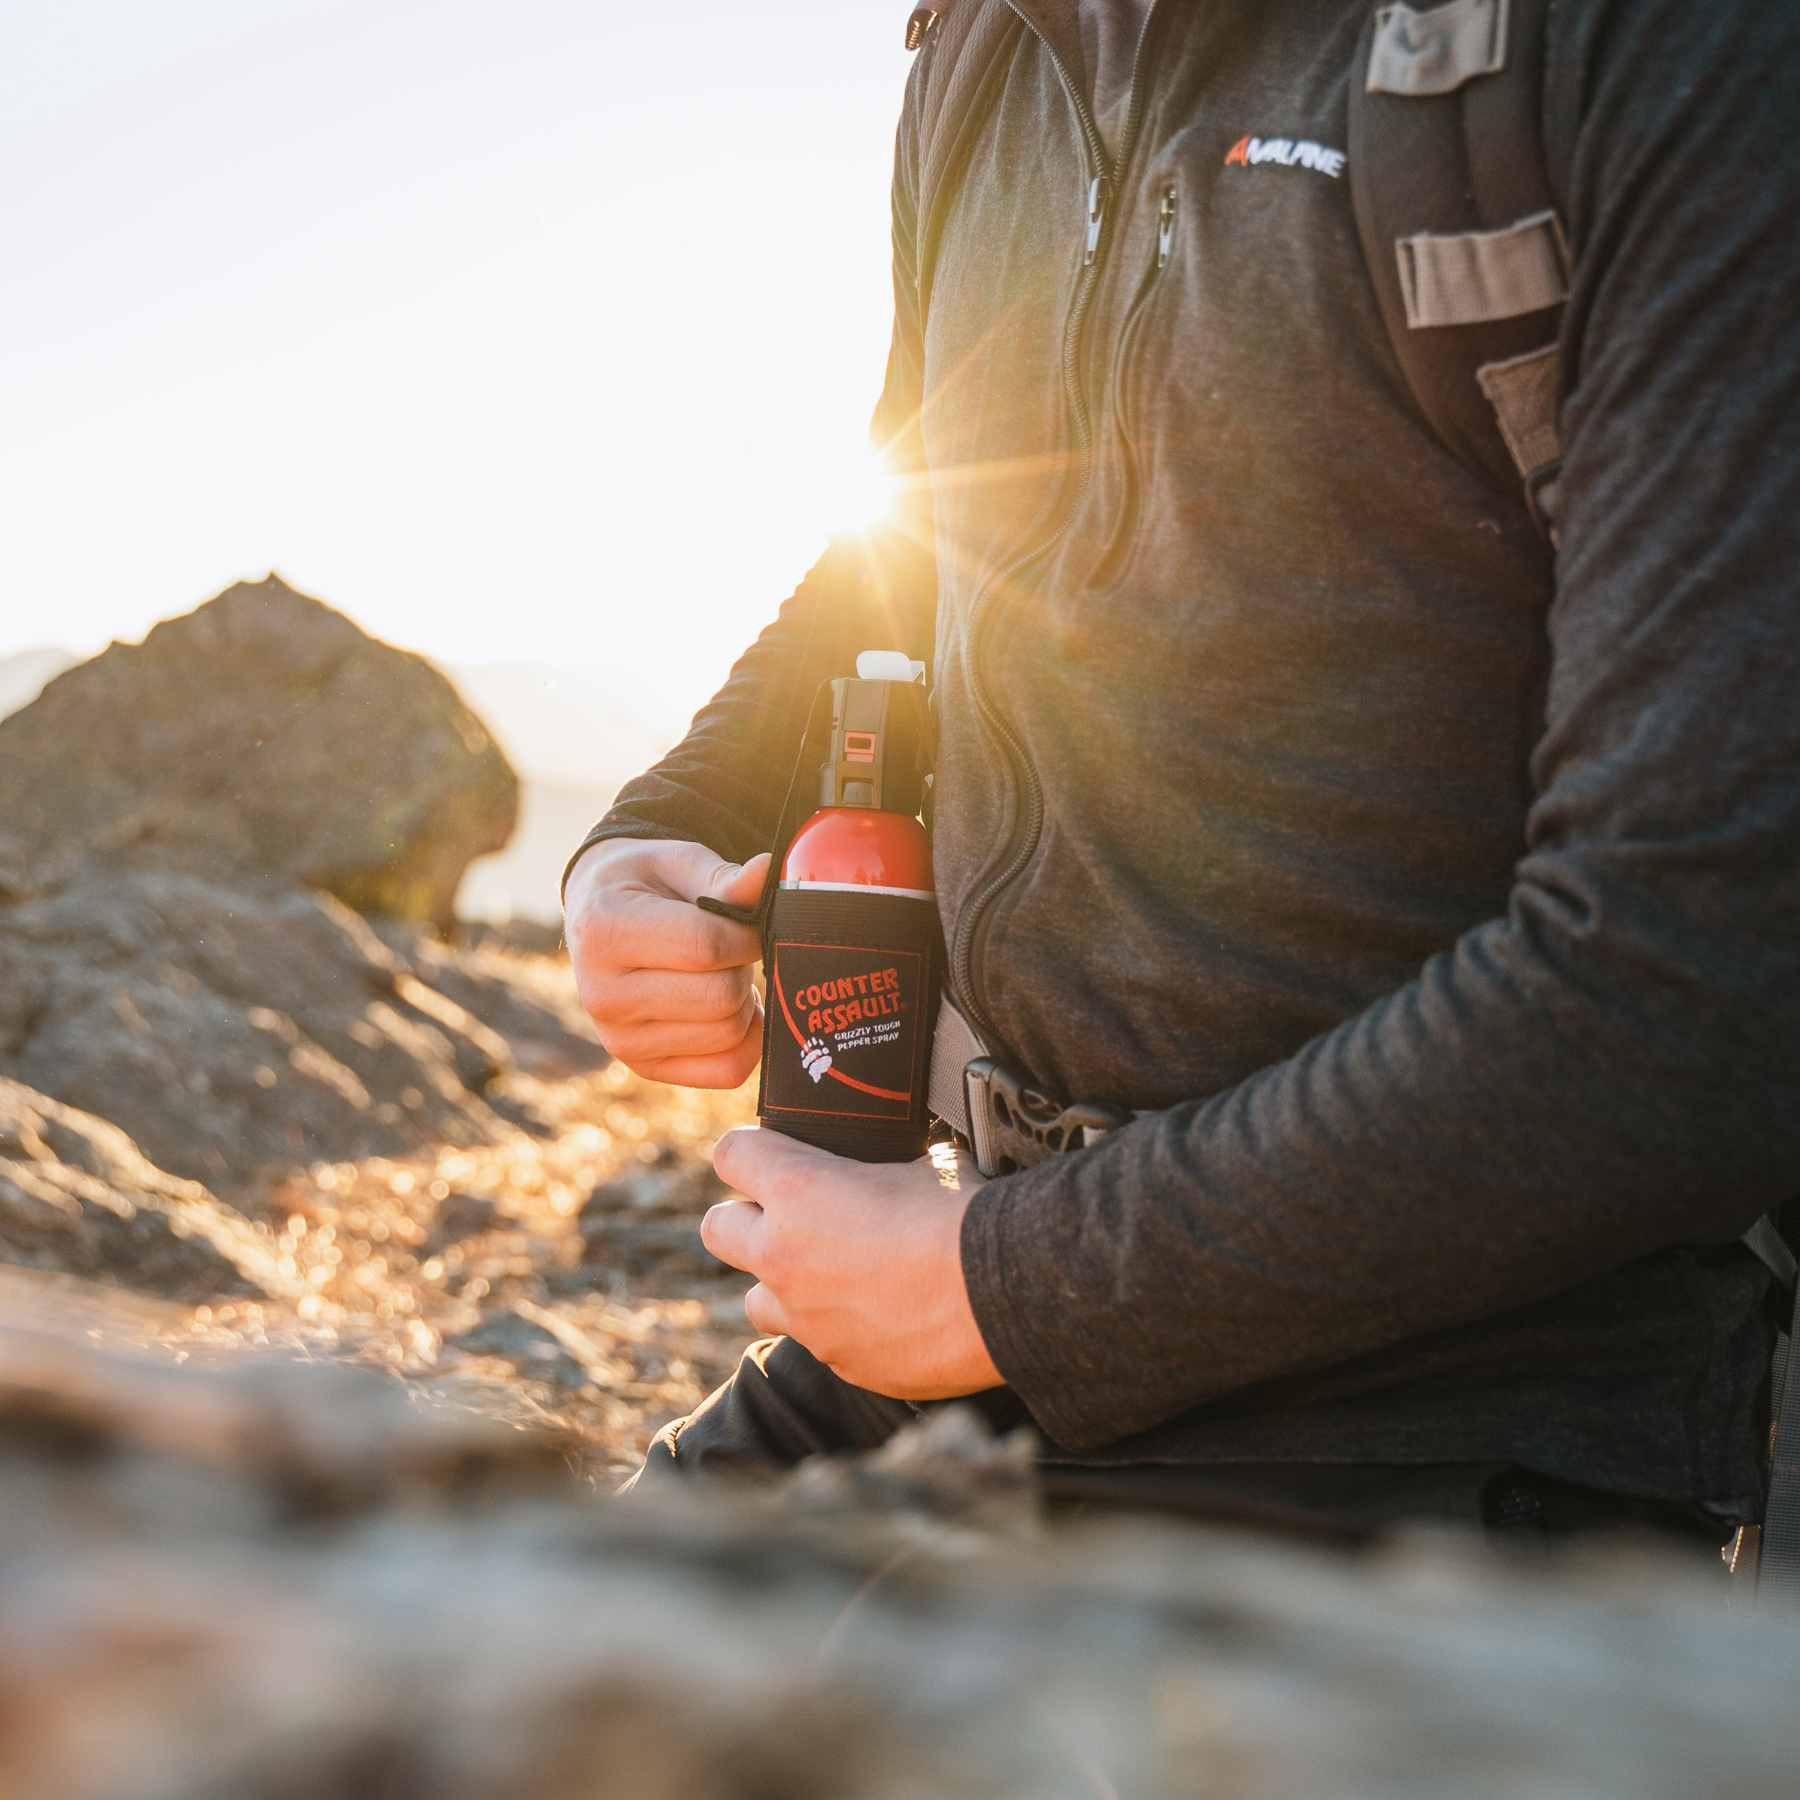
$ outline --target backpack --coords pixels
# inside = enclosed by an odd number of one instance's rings
[[[1389,0],[1374,7],[1358,42],[1350,78],[1347,171],[1361,244],[1393,350],[1419,411],[1451,454],[1504,487],[1519,484],[1536,527],[1555,546],[1562,455],[1558,413],[1562,382],[1560,333],[1570,265],[1565,219],[1567,179],[1581,105],[1575,75],[1547,57],[1547,27],[1554,0],[1449,0],[1425,10]],[[1005,8],[939,1],[912,10],[904,39],[909,52],[942,37],[925,104],[928,130],[920,183],[920,268],[933,260],[936,226],[996,93],[1015,16]],[[1743,1238],[1795,1302],[1791,1329],[1778,1335],[1771,1381],[1771,1479],[1763,1524],[1741,1529],[1726,1554],[1733,1572],[1747,1574],[1759,1595],[1800,1601],[1800,1382],[1787,1380],[1790,1344],[1800,1336],[1800,1286],[1790,1242],[1770,1215]]]

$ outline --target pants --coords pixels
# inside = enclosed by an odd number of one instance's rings
[[[1504,1463],[1172,1465],[1076,1463],[1044,1455],[1037,1464],[1042,1492],[1053,1518],[1120,1510],[1167,1513],[1343,1542],[1363,1541],[1402,1522],[1428,1520],[1465,1525],[1526,1543],[1624,1530],[1649,1531],[1691,1548],[1719,1549],[1732,1529],[1697,1505],[1611,1494],[1552,1479]],[[733,1376],[687,1417],[662,1428],[625,1492],[641,1495],[693,1477],[770,1479],[812,1455],[872,1450],[932,1409],[861,1390],[839,1379],[792,1339],[776,1337],[750,1345]],[[973,1405],[998,1432],[1029,1423],[1029,1415],[1010,1390],[1000,1389],[948,1404]]]

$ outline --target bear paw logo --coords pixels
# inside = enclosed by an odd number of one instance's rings
[[[802,1047],[801,1058],[803,1068],[815,1084],[819,1083],[832,1066],[831,1054],[821,1039],[815,1037],[808,1040]]]

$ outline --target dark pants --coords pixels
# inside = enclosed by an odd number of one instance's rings
[[[1501,1464],[1295,1464],[1165,1465],[1072,1461],[1047,1453],[1037,1463],[1042,1489],[1053,1516],[1122,1510],[1168,1513],[1344,1541],[1362,1540],[1405,1521],[1431,1520],[1475,1527],[1527,1542],[1634,1528],[1716,1551],[1731,1530],[1697,1506],[1604,1493]],[[933,1408],[872,1394],[841,1381],[791,1338],[766,1338],[748,1348],[735,1374],[690,1415],[661,1429],[626,1492],[643,1494],[695,1476],[767,1480],[813,1455],[872,1450]],[[999,1389],[950,1404],[974,1406],[997,1432],[1029,1423],[1029,1415],[1010,1390]]]

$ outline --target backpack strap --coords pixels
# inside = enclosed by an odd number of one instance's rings
[[[1762,1528],[1757,1588],[1758,1604],[1771,1600],[1790,1607],[1800,1604],[1800,1380],[1795,1379],[1793,1346],[1800,1333],[1800,1293],[1797,1289],[1793,1315],[1788,1331],[1779,1341],[1772,1371],[1771,1408],[1771,1475]]]
[[[1544,108],[1547,20],[1554,0],[1455,0],[1421,11],[1397,0],[1374,10],[1358,43],[1349,95],[1348,164],[1354,206],[1368,267],[1401,371],[1421,412],[1444,444],[1466,464],[1513,492],[1522,481],[1534,521],[1551,536],[1560,456],[1558,335],[1570,261],[1547,144]]]
[[[1776,1215],[1768,1215],[1746,1233],[1743,1242],[1767,1265],[1792,1307],[1787,1331],[1779,1334],[1771,1369],[1770,1416],[1770,1482],[1755,1554],[1755,1600],[1759,1609],[1771,1602],[1790,1608],[1800,1605],[1800,1383],[1794,1365],[1794,1344],[1800,1337],[1800,1282],[1796,1278],[1796,1259]],[[1796,1207],[1788,1207],[1789,1222]]]

